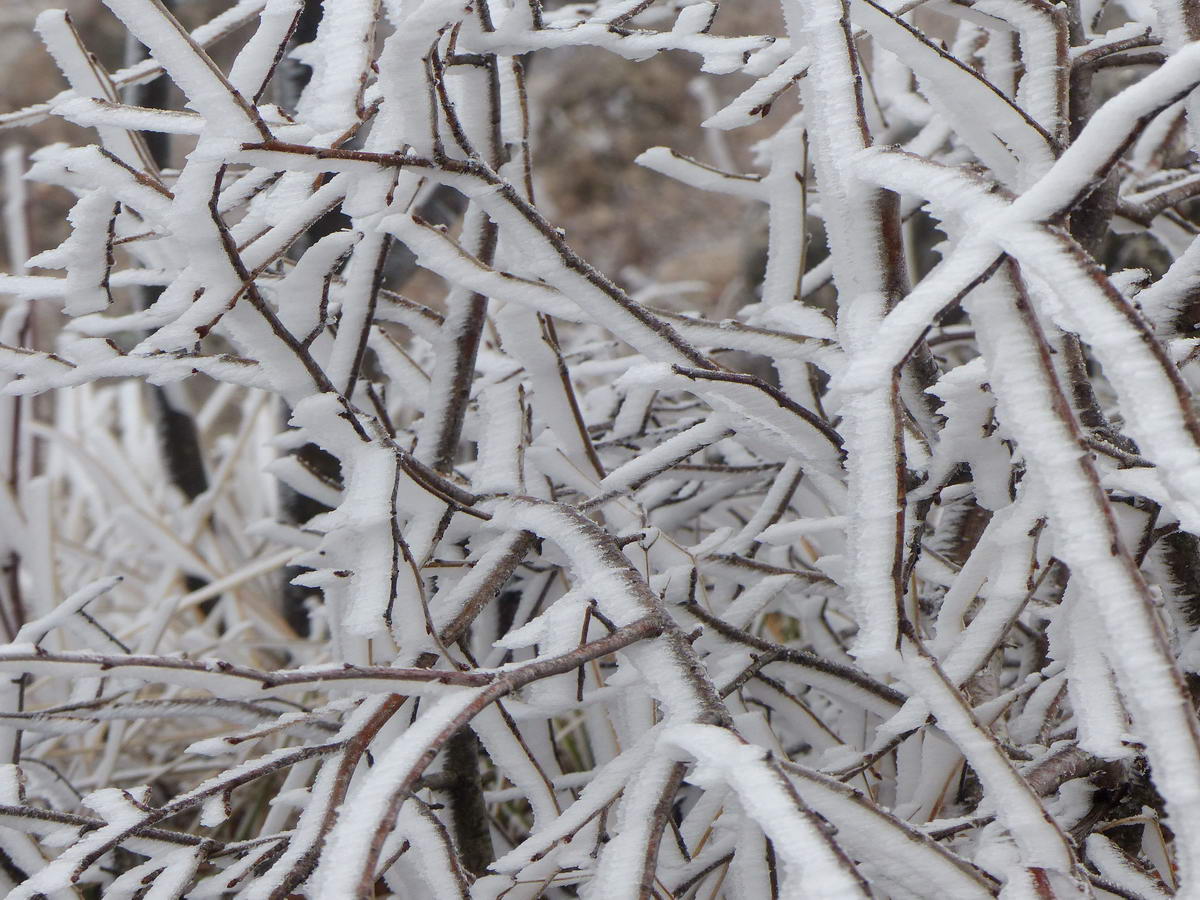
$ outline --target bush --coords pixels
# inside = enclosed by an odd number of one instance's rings
[[[9,259],[31,253],[22,178],[72,194],[68,237],[2,276],[0,631],[0,879],[9,897],[778,897],[1192,896],[1200,882],[1200,735],[1193,692],[1200,661],[1200,431],[1194,400],[1200,272],[1193,88],[1200,82],[1198,31],[1182,5],[979,0],[972,5],[788,0],[727,25],[714,4],[385,1],[242,0],[189,33],[162,0],[104,0],[149,56],[110,74],[61,10],[42,13],[36,28],[71,86],[42,106],[0,116],[9,128],[53,117],[91,129],[97,143],[6,154]],[[616,279],[600,272],[539,197],[572,195],[602,233],[640,236]],[[535,125],[572,97],[558,140],[644,172],[555,169],[550,188],[535,173]],[[640,142],[644,125],[706,104],[707,140],[687,125],[678,140],[708,161]],[[698,66],[690,98],[661,93],[639,73],[662,53]],[[670,218],[647,193],[671,179],[710,199]],[[614,93],[580,90],[599,51],[619,59]],[[663,281],[663,258],[727,283]],[[756,14],[774,35],[740,33]]]

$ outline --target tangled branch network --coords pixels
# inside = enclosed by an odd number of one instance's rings
[[[0,564],[0,882],[7,897],[936,898],[1200,898],[1200,517],[1199,324],[1200,20],[1187,0],[780,0],[780,35],[730,35],[714,1],[605,0],[543,9],[537,0],[324,0],[242,0],[189,33],[161,0],[103,0],[147,53],[118,72],[99,64],[64,11],[43,12],[36,28],[70,86],[45,104],[0,116],[7,129],[57,117],[92,130],[97,143],[7,153],[5,232],[13,271],[0,276]],[[717,104],[703,123],[719,149],[746,127],[759,132],[749,173],[656,146],[630,162],[744,205],[767,221],[765,268],[724,320],[655,308],[671,284],[629,291],[588,262],[536,197],[525,65],[585,49],[622,56],[630,80],[656,54],[688,55]],[[66,240],[33,256],[24,212],[29,181],[73,194]],[[425,303],[403,293],[420,269],[442,287]]]

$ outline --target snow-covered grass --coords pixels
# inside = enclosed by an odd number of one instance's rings
[[[103,0],[133,37],[127,68],[106,71],[65,12],[43,11],[35,29],[70,86],[39,106],[0,114],[3,129],[59,118],[89,130],[95,143],[4,153],[4,240],[12,268],[0,280],[0,816],[0,885],[8,897],[909,898],[1200,896],[1200,538],[1198,165],[1193,152],[1200,31],[1182,4],[779,0],[777,34],[736,33],[715,3],[617,0],[542,8],[536,0],[325,0],[247,0],[188,32],[162,0]],[[533,125],[552,114],[565,59],[610,52],[632,85],[653,56],[690,58],[706,158],[645,144],[622,163],[709,196],[731,231],[763,219],[765,264],[725,288],[598,270],[542,200]],[[28,227],[31,184],[73,196],[67,239],[49,248]],[[662,235],[673,254],[695,235]]]

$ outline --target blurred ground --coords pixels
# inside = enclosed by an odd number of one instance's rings
[[[569,239],[606,273],[634,289],[651,282],[703,281],[709,285],[705,293],[669,302],[677,308],[718,307],[726,314],[749,300],[743,294],[756,279],[765,245],[765,225],[759,205],[691,189],[632,163],[646,148],[663,145],[717,166],[728,156],[736,169],[752,171],[751,145],[769,134],[794,107],[785,100],[763,126],[730,133],[710,132],[699,123],[752,82],[742,76],[700,76],[696,58],[685,54],[663,54],[643,62],[631,62],[596,49],[539,54],[533,59],[529,79],[534,119],[534,150],[541,204],[555,221],[567,229]],[[722,5],[713,29],[719,33],[782,33],[775,0],[748,0]]]

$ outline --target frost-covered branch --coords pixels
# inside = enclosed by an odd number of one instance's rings
[[[714,2],[475,0],[242,0],[190,32],[161,0],[103,0],[148,56],[106,69],[66,12],[44,11],[35,28],[69,87],[40,105],[0,114],[0,129],[63,119],[95,139],[4,154],[7,271],[0,277],[0,632],[0,881],[7,896],[220,897],[1164,897],[1200,892],[1200,732],[1193,685],[1200,666],[1200,460],[1196,122],[1200,30],[1186,4],[764,0],[732,16]],[[692,195],[706,212],[649,239],[636,228],[655,214],[629,192],[598,193],[609,231],[636,233],[637,260],[617,260],[564,203],[583,173],[541,145],[564,121],[571,145],[620,157],[607,182]],[[570,88],[603,57],[635,91],[587,95],[588,115],[640,122],[630,102],[687,113],[666,148],[633,124],[620,141],[570,120]],[[30,225],[28,183],[71,199],[58,245]],[[743,257],[716,288],[702,234],[734,231]],[[685,100],[645,72],[669,59],[695,79]],[[683,253],[689,282],[646,260]]]

